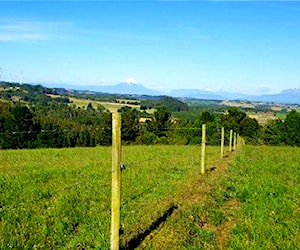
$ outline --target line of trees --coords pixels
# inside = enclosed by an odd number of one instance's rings
[[[204,111],[198,114],[195,120],[185,119],[173,119],[169,110],[165,107],[159,107],[154,114],[153,118],[148,120],[144,123],[139,123],[139,112],[128,107],[120,110],[122,114],[122,137],[123,141],[131,143],[144,144],[201,144],[201,127],[204,122],[206,124],[207,142],[210,145],[218,145],[220,142],[221,127],[224,127],[227,132],[232,129],[241,135],[245,139],[247,143],[263,145],[283,145],[300,146],[300,114],[294,110],[288,112],[285,121],[279,119],[271,120],[264,126],[259,125],[257,120],[246,115],[246,113],[236,108],[229,108],[227,112],[220,114]],[[226,133],[225,142],[228,143],[230,134]]]
[[[79,108],[55,101],[50,101],[29,107],[25,105],[17,104],[13,104],[0,102],[0,148],[9,148],[16,149],[20,148],[63,147],[88,146],[105,145],[111,145],[111,114],[101,106],[94,110],[91,104],[85,109]]]
[[[246,113],[236,108],[231,108],[222,114],[205,111],[201,112],[192,120],[187,118],[175,119],[167,107],[162,106],[157,108],[152,117],[143,122],[139,121],[143,112],[125,106],[118,111],[122,113],[122,139],[124,143],[131,144],[201,144],[201,125],[205,122],[207,130],[207,143],[211,145],[219,145],[221,126],[227,131],[232,129],[244,137],[247,143],[273,145],[287,145],[300,146],[300,114],[294,110],[289,112],[284,121],[279,119],[271,120],[264,126],[260,126],[256,120],[247,116]],[[0,148],[6,149],[52,147],[65,147],[111,145],[111,114],[101,104],[95,109],[90,103],[85,109],[53,99],[45,101],[28,105],[18,103],[0,102]],[[226,144],[229,139],[227,132]]]

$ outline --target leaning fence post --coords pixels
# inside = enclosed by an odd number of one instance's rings
[[[121,114],[117,113],[113,113],[112,116],[112,187],[111,196],[112,194],[111,201],[111,234],[110,243],[111,241],[110,250],[119,250],[119,241],[120,219],[120,188],[121,172],[120,168],[121,158]]]
[[[202,124],[202,136],[201,153],[201,174],[204,174],[205,172],[205,154],[206,138],[206,124]]]
[[[233,142],[233,150],[236,150],[236,137],[237,133],[235,132],[234,131]]]
[[[233,131],[231,128],[230,132],[230,136],[229,145],[229,150],[231,153],[232,149],[232,139]]]
[[[224,127],[222,127],[221,132],[221,158],[225,157],[224,156]]]

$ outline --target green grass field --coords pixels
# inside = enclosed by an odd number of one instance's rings
[[[105,102],[95,101],[87,99],[82,99],[71,97],[73,98],[68,98],[72,101],[71,105],[74,104],[77,106],[82,107],[87,107],[88,104],[91,103],[95,109],[99,104],[103,106],[108,110],[111,112],[116,112],[121,108],[126,106],[140,110],[140,105],[136,105],[124,103]]]
[[[53,149],[23,150],[12,150],[0,151],[1,162],[0,167],[1,204],[0,213],[0,249],[9,249],[56,248],[54,249],[94,248],[109,249],[110,211],[111,161],[111,147],[98,147],[96,148]],[[123,158],[126,169],[123,173],[122,180],[122,208],[121,213],[123,234],[121,238],[123,245],[146,228],[172,205],[171,199],[184,183],[188,181],[195,173],[199,174],[200,156],[200,148],[195,146],[129,146],[123,148]],[[219,149],[212,147],[208,147],[208,158],[214,159]]]
[[[229,169],[229,178],[226,184],[228,192],[239,202],[239,207],[234,213],[236,222],[229,239],[228,247],[232,249],[300,249],[300,212],[299,208],[300,202],[300,148],[294,147],[252,147],[248,146],[237,158],[232,168]]]
[[[276,112],[276,117],[282,120],[285,120],[287,115],[287,113],[280,112]]]
[[[299,236],[300,215],[299,210],[299,185],[300,149],[291,147],[259,147],[247,146],[222,160],[219,159],[219,147],[207,147],[207,174],[200,175],[200,146],[124,146],[123,151],[123,161],[126,167],[122,175],[121,216],[121,248],[128,249],[136,246],[140,249],[296,249],[300,247]],[[0,150],[0,249],[109,249],[111,165],[111,147],[97,147],[93,148],[19,150]],[[165,216],[163,220],[154,227],[154,223]]]
[[[141,245],[140,249],[300,249],[300,212],[299,208],[300,196],[300,148],[292,147],[264,147],[246,146],[226,162],[216,162],[216,169],[212,172],[207,173],[205,177],[195,179],[190,186],[190,191],[183,194],[179,208],[162,227],[152,233]]]

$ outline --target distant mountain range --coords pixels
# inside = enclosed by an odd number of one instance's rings
[[[255,97],[251,100],[257,100],[267,102],[285,103],[290,104],[300,104],[300,88],[295,88],[297,89],[289,89],[281,91],[279,94],[267,95],[263,95],[256,97]]]
[[[246,100],[253,101],[272,102],[276,103],[295,104],[300,104],[300,91],[299,87],[294,89],[290,89],[284,90],[278,94],[250,95],[234,92],[212,92],[203,90],[191,89],[181,89],[170,91],[170,95],[174,97],[181,97],[201,99],[205,99],[226,100]]]
[[[145,95],[153,96],[160,95],[168,95],[174,97],[187,98],[202,99],[225,100],[241,100],[258,101],[279,103],[292,104],[300,104],[300,88],[283,90],[283,91],[277,94],[259,95],[249,95],[236,92],[216,92],[208,91],[197,89],[177,89],[173,90],[168,93],[164,93],[144,87],[143,85],[138,83],[133,77],[131,77],[125,81],[115,85],[104,85],[76,86],[59,85],[62,87],[78,90],[83,90],[106,93],[115,94]],[[46,84],[50,87],[54,87],[54,85]]]
[[[120,94],[141,95],[153,95],[153,96],[163,94],[158,91],[153,90],[145,87],[141,84],[139,84],[132,76],[125,81],[115,85],[88,85],[82,86],[76,85],[46,84],[47,87],[63,87],[68,89],[81,90],[91,91],[98,92],[113,94]]]

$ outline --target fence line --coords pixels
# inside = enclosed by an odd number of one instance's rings
[[[146,193],[147,191],[152,190],[160,184],[159,182],[155,185],[150,187],[142,192],[130,198],[121,204],[120,198],[121,179],[121,157],[122,153],[121,146],[121,115],[118,113],[113,113],[113,134],[112,138],[113,142],[112,147],[112,170],[112,191],[111,224],[111,241],[110,250],[118,250],[120,238],[119,239],[120,225],[120,211],[123,206],[127,204],[131,201],[136,199]],[[202,124],[202,128],[173,128],[179,130],[202,130],[201,155],[201,174],[205,174],[205,158],[206,136],[206,124]],[[233,130],[230,130],[229,151],[230,153],[232,150],[232,145],[234,151],[239,147],[237,134],[235,131],[233,136]],[[221,137],[221,158],[223,158],[224,152],[224,136],[225,132],[222,126]],[[158,156],[146,160],[130,163],[131,166],[146,162],[152,161],[156,159],[162,158],[162,156]],[[172,130],[172,128],[158,128],[158,130]]]
[[[112,133],[112,168],[111,170],[112,180],[111,184],[100,185],[104,187],[111,185],[112,190],[111,205],[111,234],[110,239],[111,245],[111,249],[115,250],[119,249],[120,236],[119,234],[121,222],[120,221],[120,213],[121,209],[132,201],[135,200],[152,191],[162,183],[158,182],[139,193],[127,199],[121,203],[121,171],[123,167],[121,141],[121,114],[113,114]],[[0,208],[0,213],[13,210],[42,200],[51,198],[57,194],[87,182],[93,178],[87,178],[87,179],[79,181],[66,187],[50,192],[49,195],[30,200],[26,202],[21,203],[16,206],[4,207]],[[206,135],[206,126],[204,123],[201,128],[168,128],[168,130],[202,130],[201,155],[201,174],[205,174],[205,157]],[[244,142],[240,135],[230,129],[229,152],[237,149],[245,143]],[[153,161],[164,158],[169,158],[170,156],[155,154],[153,157],[140,161],[129,162],[126,166],[135,166],[139,164]],[[224,158],[224,143],[225,131],[222,126],[221,135],[221,158]],[[50,130],[48,131],[43,130],[39,131],[23,131],[24,133],[45,132],[54,132],[58,130]],[[94,178],[95,181],[98,178]]]
[[[0,134],[14,135],[19,134],[31,134],[44,133],[48,133],[59,132],[63,131],[61,132],[67,132],[71,130],[65,129],[54,129],[52,130],[36,130],[20,131],[8,131],[0,132]],[[108,128],[103,127],[97,127],[96,130],[108,130],[111,128],[107,127]]]
[[[132,200],[134,200],[140,197],[142,197],[142,195],[148,193],[148,191],[153,190],[161,184],[163,184],[160,182],[158,182],[153,185],[149,187],[143,191],[139,193],[138,194],[133,196],[125,201],[121,204],[121,210],[123,206],[127,204]],[[134,166],[140,164],[140,163],[153,162],[156,160],[158,160],[164,158],[168,158],[171,156],[160,156],[156,155],[156,157],[141,161],[128,163],[127,165],[125,162],[125,171],[130,170],[130,166]],[[131,178],[130,179],[131,181]]]

